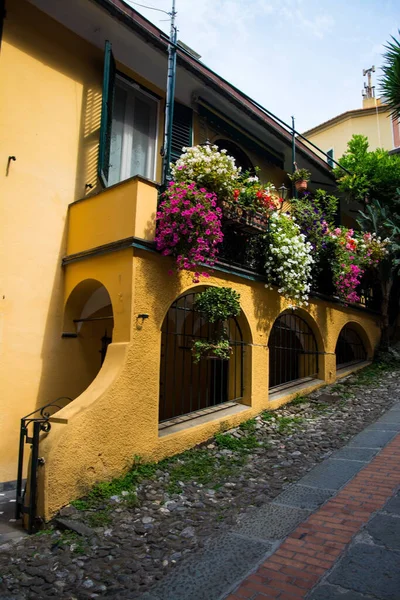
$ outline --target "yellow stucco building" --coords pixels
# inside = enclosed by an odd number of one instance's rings
[[[277,290],[267,291],[263,274],[235,253],[223,252],[209,279],[194,286],[191,273],[169,274],[173,262],[154,250],[155,222],[161,171],[167,56],[167,40],[164,34],[121,0],[69,0],[67,11],[62,0],[7,0],[1,45],[0,78],[5,83],[0,97],[1,201],[1,401],[0,480],[5,487],[16,480],[20,418],[61,397],[49,431],[42,431],[38,453],[32,463],[38,486],[34,496],[38,516],[46,519],[72,499],[82,495],[93,483],[119,474],[132,463],[134,454],[157,460],[205,440],[221,428],[232,426],[265,409],[277,407],[301,390],[311,390],[371,360],[380,335],[379,316],[362,305],[345,307],[332,298],[314,295],[307,310],[293,312]],[[179,48],[173,129],[173,152],[176,157],[183,146],[211,141],[228,150],[244,168],[259,164],[263,180],[287,184],[292,162],[290,132],[244,95],[209,69],[187,50]],[[194,297],[206,285],[231,287],[240,293],[242,315],[229,323],[234,351],[232,361],[211,361],[194,366],[188,343],[205,328],[193,305]],[[311,187],[335,187],[329,167],[306,146],[297,140],[297,164],[312,171]]]

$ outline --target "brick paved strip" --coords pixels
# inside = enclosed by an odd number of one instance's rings
[[[277,600],[302,600],[316,584],[323,574],[332,567],[353,537],[368,520],[375,511],[382,508],[400,483],[400,434],[398,434],[377,456],[330,500],[296,528],[270,557],[232,593],[225,600],[264,600],[269,598]]]

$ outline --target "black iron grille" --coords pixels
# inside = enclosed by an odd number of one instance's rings
[[[271,332],[269,340],[269,385],[271,389],[303,378],[316,377],[318,373],[318,350],[315,337],[311,329],[305,320],[295,314],[289,313],[283,313],[276,319]]]
[[[364,361],[368,357],[363,343],[358,333],[349,325],[345,325],[340,332],[335,351],[336,355],[336,364],[337,368],[341,368],[346,365]]]
[[[194,363],[192,355],[192,346],[194,341],[199,339],[214,340],[218,326],[207,322],[201,314],[193,308],[196,294],[190,293],[179,298],[171,306],[164,320],[162,328],[160,376],[160,393],[159,414],[160,422],[182,415],[231,401],[239,401],[243,394],[243,362],[244,348],[242,332],[236,319],[232,318],[223,323],[233,351],[230,360],[212,358],[202,358],[198,364]]]

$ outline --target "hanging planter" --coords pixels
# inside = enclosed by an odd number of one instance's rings
[[[296,169],[293,174],[287,175],[294,184],[297,191],[303,191],[307,190],[308,184],[309,179],[310,181],[311,173],[306,169]]]
[[[202,359],[229,360],[232,353],[232,348],[228,339],[222,339],[214,341],[197,340],[193,343],[192,352],[194,363],[198,363]]]
[[[295,186],[297,191],[303,191],[307,190],[308,184],[307,180],[298,180],[300,181],[295,181]]]
[[[254,234],[265,233],[268,228],[268,222],[264,214],[254,211],[248,211],[238,206],[235,206],[225,201],[222,204],[223,221],[226,225],[234,227],[237,229],[250,234]]]
[[[240,295],[235,291],[228,287],[210,287],[198,295],[195,301],[195,307],[209,323],[216,324],[216,330],[211,340],[204,339],[194,341],[192,347],[193,362],[197,363],[202,359],[206,359],[229,360],[232,353],[232,348],[227,331],[222,324],[232,318],[237,316],[241,313],[240,304]]]

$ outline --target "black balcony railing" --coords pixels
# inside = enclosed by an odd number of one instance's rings
[[[221,265],[242,271],[246,271],[256,276],[265,277],[265,251],[262,235],[254,235],[228,225],[223,225],[224,238],[219,250],[218,261]],[[373,273],[368,273],[364,276],[358,291],[360,298],[358,305],[377,312],[380,310],[381,298],[380,288]],[[316,294],[335,300],[336,296],[331,265],[327,261],[320,265],[314,276],[311,295]]]

